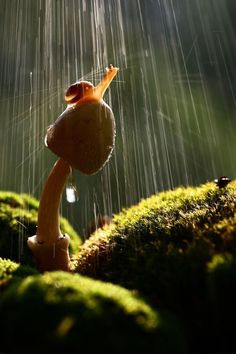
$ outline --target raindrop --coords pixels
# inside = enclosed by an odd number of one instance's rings
[[[68,203],[74,203],[79,200],[79,197],[78,188],[76,184],[75,178],[73,176],[73,172],[72,172],[69,177],[67,182],[66,189],[66,199]]]

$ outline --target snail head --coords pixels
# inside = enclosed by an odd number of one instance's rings
[[[65,100],[67,104],[73,106],[77,106],[77,104],[82,104],[93,101],[102,101],[104,94],[109,86],[111,82],[116,75],[118,70],[119,69],[110,65],[106,70],[105,74],[99,83],[95,87],[91,82],[85,81],[79,81],[71,85],[67,90],[65,94]]]

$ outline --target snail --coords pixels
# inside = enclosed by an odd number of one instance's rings
[[[28,238],[28,245],[34,256],[37,267],[41,272],[55,270],[59,270],[70,271],[70,259],[68,249],[70,239],[68,235],[63,235],[60,229],[59,216],[61,197],[67,179],[71,172],[72,168],[77,169],[83,173],[89,175],[96,173],[103,167],[108,160],[113,150],[115,138],[115,122],[113,113],[111,109],[103,100],[104,93],[117,73],[118,69],[110,65],[100,83],[94,87],[92,83],[85,81],[78,82],[70,86],[65,93],[65,100],[68,105],[66,109],[57,119],[53,125],[48,128],[45,139],[46,146],[59,157],[47,179],[40,201],[36,235]]]

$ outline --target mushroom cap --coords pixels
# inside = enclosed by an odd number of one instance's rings
[[[53,125],[48,128],[45,141],[50,150],[65,160],[74,168],[85,174],[90,175],[95,173],[101,169],[108,160],[113,150],[115,137],[115,122],[113,113],[110,107],[102,100],[98,102],[87,102],[86,104],[75,106],[69,106],[58,118]]]

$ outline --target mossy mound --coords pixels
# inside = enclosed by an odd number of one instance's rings
[[[8,259],[6,259],[0,258],[0,295],[4,289],[12,283],[20,278],[24,278],[28,276],[29,275],[36,274],[37,272],[35,269],[28,266],[23,266]]]
[[[79,273],[103,280],[119,284],[130,289],[136,289],[156,306],[170,310],[181,317],[189,334],[189,340],[193,348],[192,352],[203,352],[203,342],[207,343],[204,348],[212,349],[215,336],[213,329],[214,325],[214,318],[209,308],[209,288],[207,284],[208,274],[208,265],[215,255],[229,253],[234,259],[236,255],[236,182],[232,182],[225,188],[218,188],[214,183],[208,183],[197,188],[179,188],[173,191],[164,192],[149,198],[115,216],[111,226],[94,234],[81,248],[76,269]],[[236,301],[230,305],[236,307]]]
[[[24,264],[32,264],[32,256],[28,247],[27,242],[28,237],[32,236],[36,233],[37,215],[39,202],[32,197],[25,194],[21,195],[13,192],[4,191],[0,191],[0,256]],[[74,254],[78,251],[81,240],[75,231],[65,218],[61,218],[61,229],[70,236],[71,240],[70,245],[70,253]]]
[[[105,283],[80,276],[61,272],[52,272],[36,276],[30,276],[22,281],[12,285],[6,290],[0,298],[0,330],[1,336],[0,351],[14,353],[76,353],[87,354],[96,353],[111,354],[130,353],[139,354],[143,353],[168,354],[177,353],[182,354],[186,353],[185,342],[178,322],[171,316],[165,313],[158,313],[129,291],[113,284]]]
[[[236,348],[235,329],[236,307],[236,259],[231,254],[225,253],[227,254],[215,255],[212,260],[208,265],[208,282],[207,282],[209,294],[209,306],[211,315],[213,319],[213,329],[216,341],[216,347],[218,348],[218,352],[225,353],[234,353]]]

